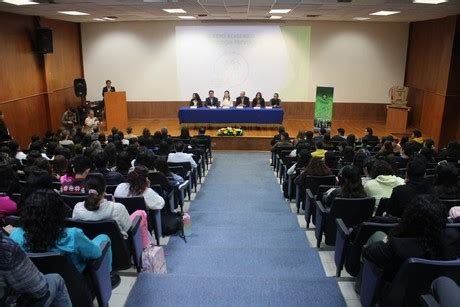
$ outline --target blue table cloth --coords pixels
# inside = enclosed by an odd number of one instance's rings
[[[266,109],[242,108],[216,109],[202,108],[192,109],[188,107],[181,107],[178,114],[180,124],[195,123],[222,123],[229,124],[233,123],[250,124],[282,124],[283,120],[284,112],[282,108]]]

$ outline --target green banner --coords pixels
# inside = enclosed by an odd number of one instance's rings
[[[330,131],[332,121],[333,103],[333,99],[334,87],[317,87],[316,96],[315,108],[314,121],[314,129],[317,130],[321,128],[325,128]]]

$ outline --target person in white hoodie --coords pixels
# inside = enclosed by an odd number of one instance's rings
[[[390,164],[384,160],[377,159],[374,163],[371,169],[370,176],[372,179],[367,181],[364,186],[364,189],[368,197],[375,197],[377,206],[381,198],[389,198],[391,195],[394,187],[401,185],[405,183],[404,179],[394,175],[394,172]]]
[[[77,203],[73,211],[72,218],[78,220],[86,221],[115,220],[124,239],[128,239],[128,232],[132,225],[132,220],[139,215],[141,219],[140,229],[143,241],[144,248],[149,247],[152,243],[152,237],[148,231],[147,218],[147,213],[139,209],[130,215],[124,205],[120,203],[110,201],[105,198],[106,183],[103,175],[98,173],[93,173],[88,176],[85,183],[88,193],[87,199],[83,202]]]

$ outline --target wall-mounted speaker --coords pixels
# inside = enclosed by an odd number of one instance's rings
[[[74,87],[75,95],[78,97],[85,97],[87,94],[87,88],[86,83],[84,79],[75,79],[74,82]]]
[[[49,28],[37,28],[35,33],[36,35],[36,41],[37,51],[39,54],[43,54],[52,53],[53,51],[53,47],[52,30]]]

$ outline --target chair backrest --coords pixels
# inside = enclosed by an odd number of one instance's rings
[[[74,227],[82,229],[86,236],[91,239],[101,234],[105,234],[110,238],[112,253],[112,267],[114,271],[122,270],[130,268],[132,264],[130,252],[128,247],[128,243],[123,237],[115,220],[85,221],[70,219],[66,219],[66,227]]]
[[[328,245],[335,245],[335,243],[337,228],[335,221],[337,218],[341,218],[347,227],[354,227],[371,218],[375,207],[375,198],[344,198],[336,197],[332,203],[325,230],[325,243]]]
[[[453,207],[458,206],[460,206],[460,199],[440,199],[441,202],[445,205],[447,212]]]
[[[278,145],[276,148],[275,154],[279,154],[278,155],[283,151],[293,151],[291,150],[295,149],[294,145]]]
[[[106,191],[104,191],[108,194],[112,194],[113,195],[117,187],[117,185],[106,185]]]
[[[449,277],[458,283],[460,282],[460,260],[444,261],[440,261],[412,258],[410,258],[402,265],[393,281],[387,294],[383,300],[381,306],[414,306],[414,303],[418,302],[421,295],[430,292],[431,283],[437,278],[441,276]]]
[[[333,185],[319,185],[317,191],[316,196],[316,200],[318,201],[322,201],[323,195],[325,192],[332,188],[337,187]]]
[[[73,209],[76,205],[77,203],[86,201],[87,196],[85,195],[71,195],[61,194],[61,196],[64,201],[69,207]]]
[[[54,252],[47,253],[32,253],[27,254],[42,274],[57,273],[64,279],[73,306],[93,306],[93,297],[88,286],[88,282],[77,270],[73,264],[66,255]]]
[[[143,196],[137,196],[133,197],[115,197],[115,202],[117,202],[123,204],[126,208],[129,214],[131,214],[138,210],[142,210],[148,213],[148,209],[147,207]]]
[[[334,175],[329,175],[327,176],[306,176],[305,180],[306,186],[306,188],[310,189],[312,191],[313,195],[317,195],[318,193],[318,189],[320,185],[328,185],[332,186],[336,184],[336,176]]]
[[[168,169],[171,165],[172,167],[179,166],[183,167],[184,171],[186,172],[191,171],[192,167],[190,162],[168,162]]]
[[[444,242],[446,246],[447,251],[451,257],[456,258],[460,258],[460,223],[446,223],[446,228],[444,232]]]
[[[364,222],[355,230],[354,239],[350,245],[346,256],[345,267],[348,273],[353,276],[357,276],[361,268],[361,258],[363,247],[366,244],[368,240],[375,232],[380,231],[387,233],[398,224],[396,223],[388,223]]]
[[[173,166],[168,163],[168,167],[169,171],[180,176],[184,179],[186,179],[186,172],[182,166]]]

